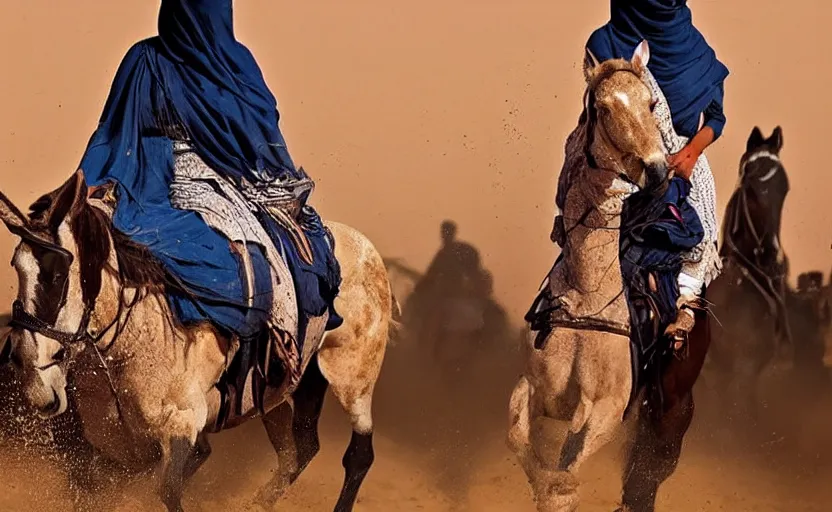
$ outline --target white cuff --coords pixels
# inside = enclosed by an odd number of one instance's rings
[[[699,295],[704,285],[703,281],[687,274],[681,271],[678,277],[678,282],[680,289],[680,295],[697,296]]]

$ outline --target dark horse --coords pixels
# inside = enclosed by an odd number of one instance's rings
[[[740,164],[738,186],[728,204],[723,225],[723,239],[721,253],[724,264],[723,274],[710,285],[707,296],[715,319],[711,357],[725,402],[725,412],[734,411],[736,419],[747,420],[756,418],[756,391],[759,375],[773,359],[781,345],[787,344],[792,337],[788,315],[789,290],[787,282],[788,260],[780,243],[780,235],[782,208],[789,189],[788,177],[779,157],[783,144],[782,130],[778,126],[769,138],[765,139],[758,128],[753,129]]]
[[[647,379],[644,394],[638,402],[639,411],[636,428],[625,468],[622,507],[621,511],[654,512],[658,488],[676,469],[681,453],[683,441],[694,415],[693,388],[700,374],[713,339],[721,339],[716,331],[731,327],[733,323],[726,323],[719,311],[735,300],[758,300],[768,308],[770,304],[762,298],[779,292],[779,282],[764,284],[764,293],[737,283],[738,264],[756,267],[755,272],[764,269],[762,276],[786,274],[779,270],[769,273],[773,266],[766,263],[771,252],[773,262],[785,263],[777,238],[780,225],[780,211],[789,185],[778,157],[782,144],[782,134],[779,128],[766,140],[756,127],[751,135],[740,169],[740,186],[731,201],[725,226],[730,237],[722,250],[723,259],[728,261],[726,273],[709,286],[705,295],[708,302],[718,302],[716,317],[724,323],[722,328],[705,309],[696,312],[696,325],[690,334],[685,357],[670,357],[660,366],[658,379]],[[777,204],[770,208],[775,214],[767,213],[773,200]],[[738,250],[743,259],[731,255]],[[737,363],[745,362],[744,358],[736,358]],[[744,320],[739,328],[746,328]],[[754,309],[759,312],[763,306]]]

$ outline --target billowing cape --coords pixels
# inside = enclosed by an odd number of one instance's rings
[[[298,176],[278,126],[279,116],[276,103],[251,52],[235,39],[231,0],[162,0],[158,24],[159,36],[138,43],[127,52],[118,70],[98,126],[80,163],[90,186],[112,183],[116,186],[118,201],[113,221],[116,229],[150,250],[187,293],[172,292],[168,295],[179,319],[186,322],[210,319],[221,327],[245,336],[256,334],[268,314],[271,290],[258,288],[255,308],[246,308],[237,257],[231,252],[228,241],[202,221],[196,213],[175,209],[168,198],[173,174],[172,129],[190,140],[199,156],[214,170],[238,183],[244,180],[257,186]],[[279,249],[283,251],[295,279],[300,310],[316,316],[331,308],[340,282],[340,272],[320,219],[314,214],[306,227],[315,258],[311,266],[302,261],[291,242],[275,223],[269,229]],[[255,257],[256,275],[267,272],[265,258]],[[258,285],[267,286],[268,279],[257,278]]]

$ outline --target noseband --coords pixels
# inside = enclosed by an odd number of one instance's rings
[[[92,311],[86,306],[78,330],[74,333],[58,330],[54,326],[31,314],[26,311],[22,301],[15,299],[12,309],[12,318],[9,324],[10,327],[27,331],[33,334],[39,334],[58,343],[68,356],[38,369],[45,370],[68,360],[74,359],[82,350],[84,345],[96,342],[88,331]]]
[[[120,400],[107,364],[98,345],[100,339],[116,325],[116,332],[110,347],[122,330],[117,325],[122,315],[123,301],[119,305],[119,310],[114,319],[99,335],[93,336],[89,331],[89,326],[92,310],[89,306],[85,306],[81,321],[78,330],[74,333],[59,330],[41,319],[25,311],[23,303],[19,300],[13,302],[12,319],[9,324],[14,329],[21,329],[35,334],[39,334],[57,342],[67,352],[68,356],[59,361],[55,361],[38,369],[42,371],[53,367],[65,362],[74,360],[87,346],[91,347],[94,351],[108,380],[109,386],[115,400],[115,404],[120,418],[123,418]],[[128,315],[132,310],[134,303],[129,306]]]
[[[64,348],[68,348],[80,342],[88,341],[91,337],[87,331],[90,321],[91,311],[86,307],[78,330],[74,333],[59,330],[37,317],[25,311],[24,305],[20,300],[16,300],[13,304],[10,326],[44,336],[57,342]]]

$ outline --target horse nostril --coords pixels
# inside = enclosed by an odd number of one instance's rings
[[[5,365],[11,362],[12,345],[7,335],[2,341],[2,347],[0,347],[0,365]]]
[[[61,404],[60,398],[57,392],[53,388],[52,393],[52,401],[39,411],[42,415],[47,417],[54,416],[60,410]]]
[[[64,348],[60,348],[52,357],[53,361],[58,362],[58,363],[63,362],[66,358],[66,349]]]

